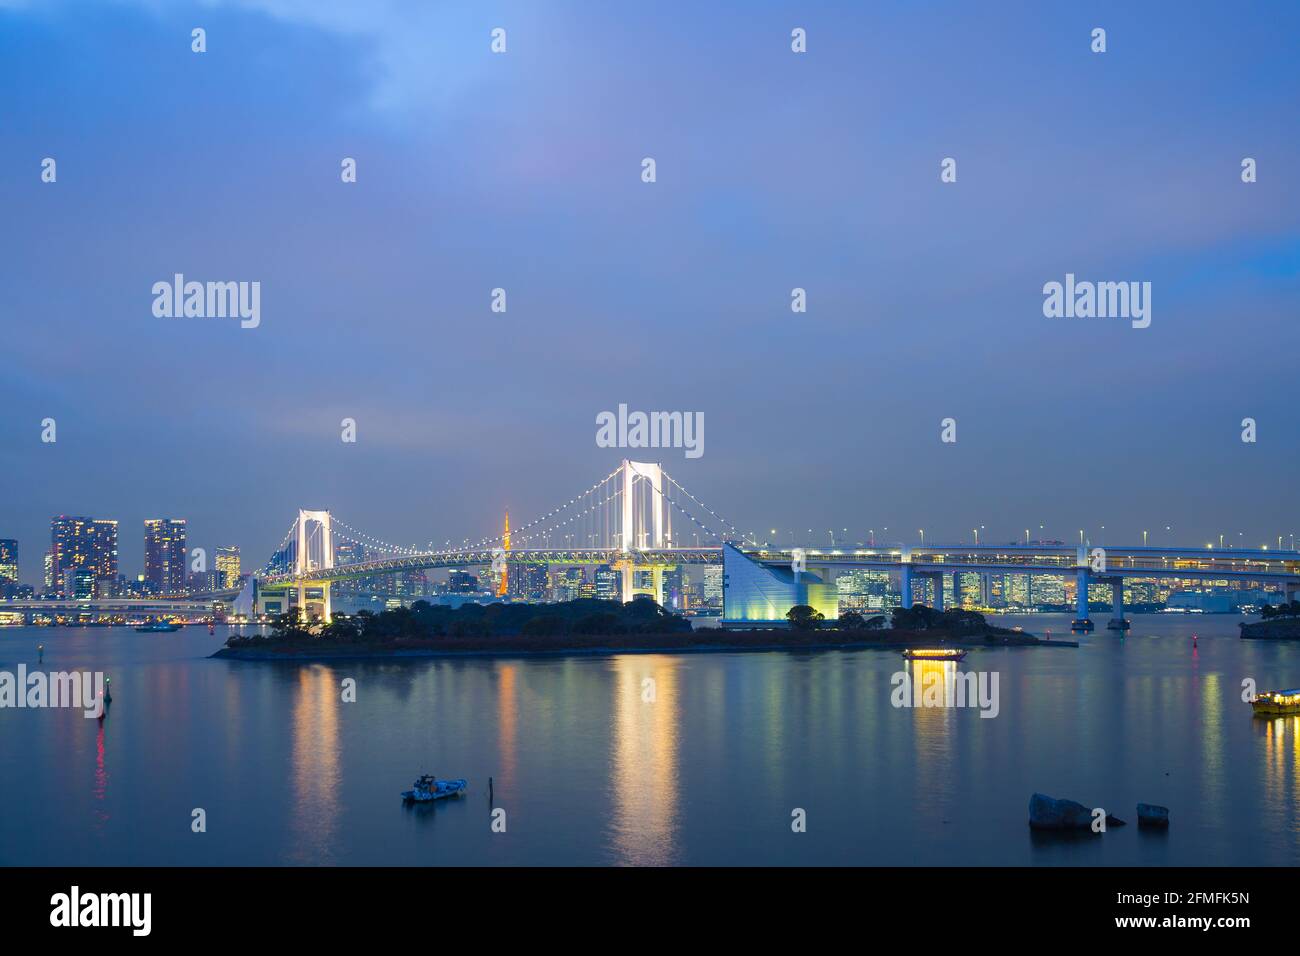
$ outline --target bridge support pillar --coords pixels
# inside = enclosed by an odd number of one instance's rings
[[[902,607],[909,610],[913,605],[912,594],[912,579],[913,569],[909,561],[902,564],[900,574],[901,597]]]
[[[1123,578],[1115,578],[1111,580],[1112,598],[1112,621],[1124,622],[1123,599]]]
[[[940,573],[932,577],[934,589],[934,599],[933,606],[936,611],[942,613],[944,610],[944,575]]]
[[[1071,624],[1072,629],[1081,630],[1092,630],[1093,625],[1089,618],[1089,599],[1088,595],[1091,578],[1088,567],[1077,567],[1076,574],[1077,589],[1076,602],[1076,618]]]

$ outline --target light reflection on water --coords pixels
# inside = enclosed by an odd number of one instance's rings
[[[0,629],[0,669],[37,666],[35,644],[46,644],[44,670],[103,669],[112,677],[115,701],[102,725],[68,711],[0,710],[0,862],[59,864],[597,864],[950,863],[1132,865],[1189,864],[1294,865],[1300,862],[1295,790],[1300,777],[1300,717],[1256,719],[1240,698],[1242,679],[1253,678],[1261,689],[1300,685],[1300,645],[1240,641],[1235,618],[1136,617],[1127,637],[1098,632],[1070,648],[974,650],[963,663],[903,662],[896,651],[676,655],[269,664],[207,660],[225,636],[194,628],[161,637],[119,629]],[[1027,800],[1034,790],[1102,807],[1131,822],[1137,801],[1169,805],[1172,825],[1164,836],[1117,828],[1097,839],[1067,841],[1030,836],[1026,824]],[[999,673],[1000,715],[981,719],[978,709],[891,707],[891,676],[903,669],[946,690],[960,673]],[[427,771],[471,781],[465,798],[415,810],[401,807],[399,792]],[[1030,631],[1066,631],[1065,620],[1018,618]],[[208,833],[190,833],[194,807],[207,810]],[[807,812],[807,833],[794,834],[789,824],[794,808]],[[493,807],[508,814],[507,833],[491,832]],[[356,703],[341,701],[343,678],[357,681]]]
[[[289,859],[295,863],[333,863],[336,855],[338,820],[341,813],[341,748],[339,734],[339,710],[342,694],[341,683],[329,666],[316,664],[301,667],[298,671],[297,692],[294,696],[291,761],[294,805],[292,816],[293,841]]]
[[[611,752],[614,811],[611,826],[613,846],[618,863],[634,865],[669,865],[677,862],[676,813],[681,798],[677,767],[678,723],[676,675],[679,659],[656,655],[627,655],[613,659],[615,675],[611,705],[614,721]]]

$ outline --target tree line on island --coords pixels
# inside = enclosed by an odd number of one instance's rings
[[[650,598],[640,597],[628,603],[588,598],[549,604],[466,603],[454,608],[418,600],[408,607],[399,607],[377,613],[364,610],[354,615],[337,614],[330,624],[302,622],[293,611],[275,618],[269,634],[235,634],[226,642],[230,648],[255,648],[268,645],[294,646],[321,643],[354,646],[423,645],[508,638],[527,639],[530,643],[565,638],[576,641],[597,637],[615,637],[631,640],[640,635],[690,635],[693,627],[688,619],[672,614]],[[894,632],[929,632],[973,636],[993,631],[979,613],[954,608],[940,612],[920,604],[909,609],[897,608],[891,613]],[[821,631],[842,637],[885,631],[886,619],[882,614],[868,617],[851,610],[828,622],[820,611],[806,605],[797,605],[786,614],[791,630],[800,632]]]
[[[364,610],[354,615],[336,614],[330,624],[300,622],[295,612],[282,613],[272,622],[270,635],[235,635],[226,643],[233,648],[266,643],[293,643],[324,640],[332,643],[366,645],[432,641],[441,638],[482,638],[520,636],[536,638],[559,637],[570,635],[610,635],[690,633],[690,621],[667,612],[653,600],[639,599],[625,603],[598,599],[583,598],[551,604],[466,603],[454,608],[418,600],[407,607],[399,607],[376,613]]]
[[[1287,619],[1300,618],[1300,600],[1276,605],[1265,605],[1260,608],[1262,620]]]
[[[891,617],[892,629],[904,631],[936,631],[966,633],[981,633],[989,629],[984,617],[980,613],[953,607],[942,612],[922,604],[910,608],[894,607]],[[859,611],[849,610],[829,623],[833,629],[854,631],[879,630],[885,627],[885,618],[882,614],[864,618]],[[792,627],[798,630],[824,629],[828,623],[823,613],[808,605],[796,605],[787,612],[786,617]]]

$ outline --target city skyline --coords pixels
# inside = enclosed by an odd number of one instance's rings
[[[1300,14],[1284,8],[1253,18],[1203,4],[1061,10],[753,10],[742,19],[703,9],[680,21],[645,11],[539,11],[525,4],[415,12],[416,22],[353,14],[346,4],[100,7],[74,2],[0,6],[5,233],[11,374],[0,383],[0,535],[20,541],[21,580],[36,581],[50,515],[107,515],[127,528],[162,513],[186,516],[192,541],[239,544],[251,568],[261,565],[297,508],[329,508],[400,543],[480,538],[506,510],[530,517],[614,458],[596,442],[597,415],[609,408],[686,408],[708,418],[707,453],[671,466],[742,530],[799,529],[958,540],[979,526],[1000,540],[1101,534],[1131,545],[1170,526],[1178,544],[1269,543],[1296,531],[1288,508],[1300,454],[1300,424],[1292,414],[1300,249],[1295,77],[1287,46]],[[175,275],[262,283],[259,326],[156,317],[151,285]],[[1070,275],[1152,282],[1152,324],[1044,317],[1042,286]],[[143,542],[133,533],[119,541],[121,565],[144,568]],[[808,30],[809,54],[792,58],[788,38],[794,20]],[[504,22],[511,53],[493,58],[486,38]],[[1110,31],[1104,58],[1086,45],[1095,20]],[[1242,157],[1259,161],[1258,182],[1240,181]],[[41,182],[42,158],[58,158],[58,182]],[[807,289],[807,313],[789,311],[793,287]],[[189,51],[194,26],[207,29],[207,53]],[[958,160],[957,182],[940,183],[941,160]],[[495,288],[509,290],[509,311],[490,311]],[[357,182],[339,181],[343,158],[356,158]],[[657,159],[658,182],[640,180],[645,156]],[[356,421],[357,442],[340,442],[341,420]],[[1243,418],[1258,422],[1257,442],[1241,441]],[[40,441],[45,418],[58,422],[57,442]],[[956,443],[940,440],[944,419],[956,420]],[[1077,117],[1046,112],[1077,102]]]

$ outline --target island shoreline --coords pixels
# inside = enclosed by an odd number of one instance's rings
[[[935,636],[910,635],[883,640],[751,643],[725,642],[702,644],[655,644],[574,646],[547,648],[504,646],[498,648],[380,647],[364,649],[329,648],[319,649],[307,646],[222,648],[210,655],[212,659],[270,662],[316,662],[338,660],[393,660],[521,657],[614,656],[625,654],[674,654],[827,651],[890,650],[900,652],[912,645],[930,645],[972,650],[1006,648],[1051,647],[1079,647],[1078,641],[1020,638],[1016,640],[949,639]]]

